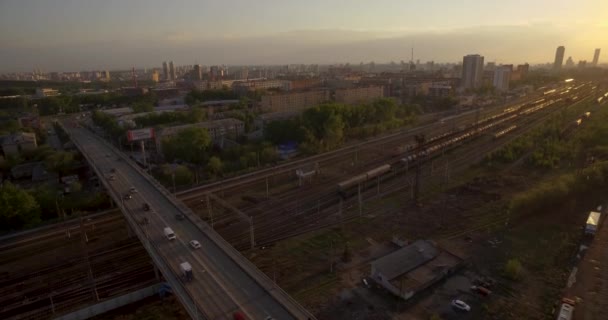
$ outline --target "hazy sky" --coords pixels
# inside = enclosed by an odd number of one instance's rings
[[[592,60],[593,48],[602,47],[608,62],[608,0],[458,0],[184,0],[0,0],[0,71],[30,71],[34,66],[48,71],[57,70],[104,69],[160,66],[163,60],[174,60],[176,64],[221,64],[328,63],[371,61],[381,62],[409,60],[411,45],[415,47],[416,59],[443,62],[459,61],[466,53],[481,53],[489,61],[512,63],[535,63],[552,61],[557,45],[566,45],[566,55],[578,60]]]

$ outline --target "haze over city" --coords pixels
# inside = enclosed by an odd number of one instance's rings
[[[457,62],[467,53],[478,52],[486,56],[486,60],[501,63],[546,63],[551,61],[556,47],[563,44],[567,49],[566,56],[573,56],[574,60],[591,60],[594,48],[608,47],[608,24],[605,13],[608,9],[608,2],[600,0],[570,1],[508,1],[497,6],[494,2],[469,0],[457,2],[447,0],[426,2],[389,0],[375,1],[248,1],[242,0],[220,1],[61,1],[8,0],[0,2],[0,42],[0,72],[28,71],[35,67],[50,71],[63,71],[85,69],[116,69],[137,67],[157,67],[163,59],[173,59],[179,64],[251,64],[387,62],[409,60],[411,47],[415,47],[415,59],[443,62]]]
[[[608,301],[608,225],[608,58],[608,0],[257,0],[0,0],[0,288],[0,319],[143,320],[343,320],[606,320]]]

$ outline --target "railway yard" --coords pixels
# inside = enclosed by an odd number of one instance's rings
[[[490,203],[501,196],[491,190],[496,181],[482,181],[482,187],[467,184],[475,170],[474,165],[482,161],[487,154],[506,145],[559,113],[571,118],[572,128],[585,122],[585,112],[595,112],[587,106],[597,98],[597,87],[591,83],[568,83],[559,85],[508,105],[446,117],[431,123],[353,145],[327,153],[294,161],[177,193],[180,199],[283,288],[321,319],[343,317],[354,310],[338,303],[330,308],[330,302],[350,300],[342,298],[343,287],[360,288],[361,278],[367,275],[371,259],[388,250],[384,244],[395,239],[433,239],[441,246],[466,259],[470,253],[462,239],[509,223],[509,214],[491,215],[477,210],[481,203]],[[0,243],[0,319],[47,319],[95,302],[126,293],[161,281],[161,275],[154,272],[153,263],[118,211],[111,211],[59,224],[36,232],[4,238]],[[352,319],[378,318],[403,311],[409,305],[388,304],[385,309],[361,310]],[[407,319],[413,319],[423,312],[416,305]],[[364,294],[357,299],[375,299]],[[424,300],[427,306],[436,302]]]

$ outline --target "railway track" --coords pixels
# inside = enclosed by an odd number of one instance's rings
[[[60,314],[105,298],[131,291],[158,281],[155,277],[151,262],[140,243],[135,240],[89,250],[88,262],[82,256],[63,259],[37,269],[22,270],[23,276],[13,277],[4,270],[0,274],[0,318],[10,318],[20,315],[19,319],[48,319],[54,314]],[[336,190],[336,184],[343,180],[343,174],[352,175],[388,162],[399,161],[388,152],[371,159],[363,160],[356,166],[345,167],[343,172],[327,176],[319,185],[309,184],[274,195],[272,201],[242,206],[242,210],[256,219],[256,233],[257,245],[265,245],[297,235],[337,225],[359,217],[357,196],[342,201],[342,214],[338,215],[336,209],[340,202]],[[0,265],[10,264],[8,257],[22,259],[36,251],[45,250],[35,244],[44,241],[46,248],[69,248],[57,244],[66,240],[65,230],[69,230],[74,239],[80,239],[80,221],[73,221],[33,237],[27,235],[15,236],[0,245]],[[465,144],[455,145],[455,153],[446,155],[450,160],[450,171],[457,173],[469,167],[471,163],[479,160],[481,155],[504,144],[507,140],[490,140],[485,136]],[[407,194],[410,184],[402,182],[412,180],[412,172],[404,168],[390,172],[391,176],[383,177],[379,188],[374,188],[375,181],[369,182],[362,192],[362,198],[367,202],[399,193]],[[236,191],[266,179],[271,172],[263,170],[242,179],[238,179],[185,193],[180,193],[179,197],[197,206],[201,195],[212,190]],[[218,231],[238,249],[247,249],[249,245],[248,224],[229,215],[218,216]],[[86,223],[94,240],[97,234],[110,234],[120,225],[124,226],[121,214],[102,213],[93,220]],[[291,174],[295,168],[316,159],[329,163],[341,158],[352,159],[354,154],[366,150],[379,150],[377,141],[363,143],[368,149],[352,146],[323,158],[304,159],[297,163],[286,165],[283,169]],[[413,135],[423,131],[434,137],[450,130],[449,126],[430,126],[422,129],[399,133],[383,140],[387,150],[411,142]],[[431,162],[424,162],[422,172],[426,191],[441,185],[443,177],[432,172]],[[392,214],[403,209],[371,208],[364,212],[371,215]],[[542,121],[540,115],[527,123],[519,123],[508,136],[521,132],[534,125],[533,120]],[[444,142],[454,135],[447,135],[432,141],[428,146]],[[464,124],[465,120],[456,120],[450,124],[453,128]],[[489,117],[496,115],[495,111],[483,114]],[[24,251],[28,253],[18,256],[17,251]],[[455,233],[444,236],[460,236]],[[544,110],[548,115],[552,110]],[[23,292],[23,296],[14,293]],[[90,226],[95,223],[95,230]],[[93,277],[93,283],[88,270]]]
[[[83,225],[88,236],[81,235],[79,230],[72,230],[72,235],[69,239],[64,232],[55,232],[51,235],[47,234],[50,230],[44,230],[44,237],[36,237],[36,241],[17,239],[0,252],[0,319],[48,319],[101,300],[145,287],[158,282],[150,259],[140,242],[135,238],[129,238],[123,220],[101,215],[103,219],[90,223]],[[88,243],[83,243],[83,238],[88,238]]]
[[[397,132],[350,145],[339,149],[293,161],[268,168],[257,170],[253,172],[196,187],[175,193],[179,198],[187,202],[198,198],[207,193],[234,193],[240,190],[246,189],[257,183],[261,183],[265,184],[265,179],[276,179],[283,175],[292,175],[296,169],[309,166],[315,163],[319,163],[322,168],[324,164],[329,164],[342,161],[346,159],[351,158],[357,153],[363,153],[367,151],[376,151],[380,148],[394,144],[403,144],[404,139],[411,139],[414,135],[432,130],[447,130],[450,125],[455,127],[457,121],[462,121],[467,118],[473,119],[477,117],[485,117],[494,115],[497,112],[501,112],[506,107],[503,105],[491,107],[487,110],[474,110],[446,117],[444,123],[438,127],[437,122],[442,117],[431,118],[427,120],[418,127],[400,130]]]
[[[299,193],[296,189],[283,198],[284,203],[269,203],[261,208],[260,213],[256,218],[261,223],[255,224],[257,245],[263,245],[298,234],[322,228],[334,224],[341,219],[336,219],[337,206],[339,202],[336,192],[335,185],[331,186],[335,181],[319,186],[311,193],[307,188],[306,192]],[[472,163],[478,161],[488,152],[494,150],[502,145],[488,136],[482,138],[490,140],[481,146],[477,143],[471,152],[471,157],[476,157],[472,160],[466,156],[451,161],[450,167],[451,171],[457,170],[461,166],[468,167]],[[243,249],[247,247],[249,234],[247,224],[236,222],[225,228],[218,228],[219,232],[238,248]],[[522,132],[526,128],[535,125],[533,120],[538,118],[542,122],[544,114],[549,115],[560,109],[552,105],[548,108],[539,108],[534,112],[543,111],[539,113],[525,113],[525,117],[520,118],[517,132]],[[357,207],[357,199],[352,198],[342,203],[345,209]],[[395,186],[402,189],[408,188],[407,184],[400,182]],[[362,195],[368,202],[370,193],[369,188]],[[424,175],[423,179],[428,182],[432,179]],[[522,120],[530,119],[530,123],[521,123]],[[318,209],[326,204],[328,209]],[[323,222],[328,219],[335,221],[327,223]],[[383,159],[376,164],[385,163]],[[306,206],[305,201],[309,202],[308,209]],[[408,179],[406,177],[400,181]],[[412,176],[410,171],[410,180]]]

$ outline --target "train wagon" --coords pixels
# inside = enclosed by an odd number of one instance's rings
[[[366,173],[358,175],[347,180],[341,182],[337,184],[338,189],[338,193],[344,198],[351,196],[357,186],[367,181],[383,175],[391,170],[391,164],[386,164],[368,171]]]
[[[561,307],[558,314],[557,320],[571,320],[574,311],[574,307],[571,305],[566,303],[562,303]]]

